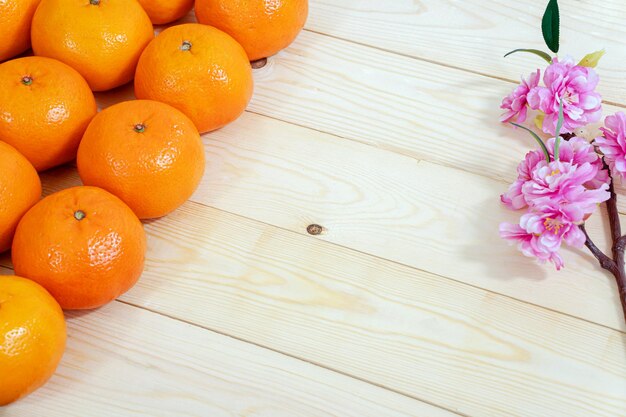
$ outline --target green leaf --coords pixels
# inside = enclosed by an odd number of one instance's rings
[[[605,54],[605,50],[603,49],[598,51],[588,54],[580,61],[578,65],[581,66],[595,68],[597,65],[599,61]]]
[[[552,52],[557,53],[559,50],[560,22],[559,8],[557,0],[549,0],[549,1],[542,20],[542,28],[543,36],[547,46]]]
[[[531,53],[540,57],[545,60],[549,64],[553,63],[552,62],[552,57],[547,53],[543,51],[534,49],[525,49],[521,48],[523,49],[516,49],[511,51],[504,55],[505,58],[512,54],[519,52],[522,52]]]
[[[537,142],[541,148],[547,161],[550,162],[550,156],[548,150],[546,146],[542,140],[536,133],[522,125],[512,122],[508,122],[511,124],[515,126],[523,129],[530,133]]]
[[[554,150],[554,158],[557,162],[559,159],[559,151],[561,139],[560,134],[564,121],[564,100],[562,97],[559,104],[559,112],[557,124],[556,128],[556,132]]]

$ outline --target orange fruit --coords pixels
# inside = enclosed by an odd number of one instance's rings
[[[2,41],[0,44],[0,61],[3,61],[21,53],[30,48],[30,39],[31,21],[40,0],[0,0],[0,38]]]
[[[145,10],[153,24],[166,24],[177,20],[183,17],[193,8],[194,0],[139,0],[139,2]]]
[[[79,149],[77,161],[79,174],[84,184],[101,187],[119,197],[142,219],[164,216],[183,204],[195,191],[204,173],[205,161],[203,145],[199,134],[192,121],[181,112],[166,104],[154,101],[137,100],[120,103],[106,109],[95,117],[85,133]]]
[[[42,190],[40,179],[36,171],[27,159],[21,155],[18,151],[9,145],[0,141],[0,166],[3,173],[0,177],[0,253],[10,249],[16,226],[23,215],[30,208],[40,199]]]
[[[97,107],[93,94],[84,79],[75,70],[59,61],[42,57],[25,57],[0,64],[0,138],[13,146],[27,158],[37,170],[41,171],[74,159],[81,138],[90,121],[97,112]]]
[[[124,84],[132,80],[137,62],[142,51],[154,36],[152,25],[148,16],[139,3],[135,0],[42,0],[33,18],[32,27],[32,45],[35,55],[55,58],[73,67],[86,79],[93,91],[108,90]]]
[[[195,11],[198,22],[216,27],[231,35],[242,45],[251,61],[272,56],[292,43],[304,26],[308,15],[308,0],[195,0]]]
[[[33,280],[48,290],[64,309],[87,309],[99,307],[113,300],[131,288],[137,281],[142,271],[146,249],[146,237],[141,223],[132,211],[118,198],[102,189],[94,187],[74,187],[53,194],[43,199],[29,210],[18,224],[12,245],[12,259],[16,274]]]
[[[135,78],[135,91],[137,98],[154,100],[166,103],[185,113],[195,124],[201,133],[217,129],[236,119],[245,109],[252,95],[253,87],[252,71],[244,50],[232,37],[215,28],[198,24],[185,24],[168,28],[156,37],[144,51],[139,61]]]
[[[59,305],[45,289],[31,280],[14,276],[0,276],[0,406],[6,405],[27,395],[43,385],[54,373],[64,353],[66,341],[66,328],[63,313]]]

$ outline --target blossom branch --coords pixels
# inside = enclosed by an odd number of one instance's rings
[[[614,182],[612,179],[609,186],[610,198],[606,201],[607,210],[609,218],[611,235],[612,240],[613,244],[613,250],[614,260],[616,256],[617,243],[622,239],[621,227],[621,223],[619,217],[619,213],[617,207],[617,197],[614,188]],[[610,168],[604,164],[611,177],[612,178]],[[623,253],[623,247],[622,250]]]
[[[586,230],[585,223],[579,226],[585,235],[586,239],[585,245],[599,262],[602,268],[607,270],[613,273],[616,268],[616,264],[613,260],[597,247],[588,234]]]
[[[548,67],[542,72],[539,68],[522,81],[502,102],[500,106],[504,111],[499,121],[510,123],[529,132],[542,149],[530,151],[519,165],[517,179],[501,197],[502,203],[511,210],[526,210],[517,224],[505,223],[500,224],[500,236],[512,242],[517,242],[519,250],[527,256],[534,256],[541,262],[551,261],[559,271],[565,265],[559,251],[563,244],[578,248],[586,246],[604,269],[615,277],[626,321],[626,282],[625,261],[626,237],[622,232],[613,180],[619,178],[626,179],[626,113],[621,112],[605,118],[602,135],[594,139],[593,144],[575,134],[576,130],[597,122],[602,118],[602,97],[596,90],[599,80],[595,68],[605,51],[589,53],[577,65],[571,57],[560,59],[542,51],[531,49],[516,49],[505,56],[518,52],[530,52],[548,61]],[[584,221],[595,212],[602,202],[606,203],[610,223],[611,249],[608,255],[596,246],[586,231]],[[557,0],[550,0],[542,21],[542,32],[548,48],[555,54],[559,51],[559,32],[560,20]],[[537,111],[534,124],[551,137],[546,142],[531,129],[524,126],[529,110]]]
[[[597,247],[588,235],[584,224],[579,226],[586,238],[585,245],[596,258],[599,262],[602,268],[612,273],[616,280],[618,288],[618,292],[624,315],[626,321],[626,276],[625,263],[626,235],[621,235],[621,223],[617,206],[617,197],[614,188],[613,181],[611,181],[609,186],[610,198],[606,202],[607,210],[609,219],[612,242],[612,259],[608,256]],[[605,167],[611,176],[610,169],[605,162]]]

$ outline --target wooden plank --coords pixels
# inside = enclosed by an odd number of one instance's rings
[[[146,273],[140,285],[124,298],[127,302],[187,320],[295,355],[469,415],[612,416],[626,411],[625,336],[619,332],[519,302],[438,276],[332,245],[327,240],[437,272],[476,285],[514,290],[516,297],[578,311],[580,300],[584,318],[602,323],[607,312],[619,321],[608,325],[621,329],[617,305],[608,301],[613,283],[597,273],[588,257],[568,253],[567,261],[576,279],[537,284],[526,279],[543,274],[539,268],[519,269],[514,262],[523,262],[489,232],[503,215],[494,198],[503,183],[485,177],[508,180],[512,167],[502,177],[485,170],[477,133],[446,154],[445,146],[437,149],[430,160],[428,147],[410,148],[423,131],[450,148],[449,130],[461,126],[455,118],[442,130],[436,130],[437,115],[444,120],[442,107],[429,114],[425,96],[419,107],[427,116],[427,130],[404,122],[419,119],[404,110],[418,101],[416,96],[387,92],[422,87],[406,74],[384,72],[381,65],[360,68],[338,58],[343,43],[334,40],[336,57],[324,62],[340,64],[327,87],[321,82],[307,84],[312,71],[298,65],[298,49],[282,53],[257,74],[260,108],[254,102],[251,110],[403,154],[407,157],[296,127],[278,139],[269,139],[285,126],[281,121],[251,122],[248,130],[221,131],[208,136],[207,152],[215,163],[194,200],[301,233],[310,222],[321,222],[327,229],[321,239],[313,239],[191,202],[171,216],[148,224],[151,249]],[[435,103],[470,118],[450,89],[440,93],[436,88],[456,86],[452,83],[437,83],[434,78],[425,83],[436,97],[447,96]],[[362,95],[343,76],[354,68],[357,80],[371,90]],[[156,335],[145,342],[152,350],[167,333],[155,322]],[[374,120],[387,104],[373,135],[357,125]],[[323,49],[323,36],[305,33],[314,49]],[[78,329],[89,347],[94,339],[88,324]],[[177,387],[188,381],[187,370],[174,375]],[[299,122],[300,113],[325,106],[323,110]],[[216,368],[197,376],[197,381],[206,380],[206,373],[224,379]],[[367,82],[380,80],[391,73],[391,83],[367,86]],[[290,82],[299,95],[282,100]],[[282,400],[272,392],[265,397],[272,405]],[[363,114],[350,112],[358,103],[367,108]],[[146,324],[138,318],[134,333],[141,333]],[[159,410],[178,411],[172,400]],[[128,357],[126,344],[112,354]],[[315,56],[305,47],[302,56],[311,62]],[[64,171],[53,173],[46,189],[55,189],[54,176]],[[172,343],[166,353],[176,352],[181,340]],[[299,105],[305,103],[293,115],[284,107]],[[136,356],[143,373],[145,353]],[[123,322],[111,332],[118,335],[127,324]],[[602,286],[590,287],[591,280],[604,280]],[[64,184],[73,184],[76,177],[64,176]],[[336,86],[335,101],[325,103]],[[137,385],[154,378],[142,375]],[[507,279],[526,281],[520,285],[509,283]],[[92,396],[105,399],[104,389]],[[281,70],[287,77],[274,73],[279,63]],[[468,174],[463,169],[474,170],[483,176]],[[240,143],[236,134],[248,134]],[[270,416],[284,411],[269,409]],[[416,163],[420,151],[425,161]],[[523,272],[511,278],[511,270]],[[212,356],[192,358],[213,360]]]
[[[521,54],[503,59],[505,53],[516,48],[536,48],[547,50],[541,35],[540,23],[547,1],[521,0],[514,2],[488,2],[477,0],[454,1],[450,0],[398,0],[391,2],[382,2],[375,0],[312,0],[307,28],[314,31],[450,66],[517,81],[521,73],[527,73],[544,64],[538,58]],[[607,52],[600,65],[601,82],[600,91],[608,101],[626,105],[626,86],[624,56],[626,45],[626,29],[623,24],[626,19],[626,8],[621,0],[610,0],[599,3],[593,0],[561,0],[561,54],[570,54],[579,59],[590,52],[605,48]]]
[[[527,151],[536,145],[525,132],[514,130],[498,123],[500,99],[512,89],[510,83],[428,63],[304,31],[293,45],[270,60],[266,67],[255,71],[255,95],[250,107],[251,111],[296,124],[340,136],[413,157],[511,182],[516,174],[515,168]],[[98,99],[102,107],[133,98],[132,85],[109,93],[99,94]],[[618,107],[605,104],[605,115],[620,111]],[[621,212],[626,213],[626,200],[620,199],[617,204]],[[619,195],[626,195],[626,187],[619,183],[617,188]],[[192,13],[185,20],[195,21]]]
[[[304,32],[290,48],[272,59],[268,66],[255,72],[257,84],[250,110],[268,116],[412,157],[480,174],[491,178],[512,181],[516,174],[515,168],[528,150],[537,146],[526,132],[515,130],[498,122],[500,100],[513,89],[510,83],[393,54],[311,33]],[[619,111],[617,107],[605,105],[606,115]],[[621,201],[620,210],[626,213],[626,203]]]
[[[382,385],[463,414],[499,416],[523,415],[614,416],[626,410],[626,359],[623,354],[626,344],[624,334],[395,264],[195,204],[188,204],[170,217],[148,224],[149,256],[143,282],[123,299],[129,302],[188,320]]]
[[[626,330],[613,278],[603,272],[585,251],[564,251],[566,270],[557,273],[551,265],[541,266],[522,255],[497,236],[497,224],[503,221],[517,221],[519,215],[503,208],[497,197],[508,185],[491,179],[409,158],[253,114],[247,114],[234,124],[204,138],[208,168],[193,201],[304,234],[308,225],[319,224],[326,228],[321,239],[418,268],[521,300],[546,307],[617,329]],[[43,186],[46,193],[81,183],[73,167],[53,171],[44,176]],[[604,233],[603,216],[595,215],[588,223],[590,232],[602,246]]]
[[[497,224],[503,221],[517,222],[519,214],[510,212],[502,207],[497,196],[507,188],[506,184],[479,176],[378,150],[258,116],[246,115],[240,122],[210,136],[206,149],[210,168],[192,200],[301,233],[311,224],[319,224],[326,228],[323,239],[533,303],[545,306],[619,329],[626,329],[613,279],[605,274],[583,250],[566,253],[567,270],[559,273],[551,266],[541,267],[518,253],[497,237]],[[589,221],[590,233],[603,244],[604,226],[599,214]]]
[[[115,301],[106,307],[90,313],[67,313],[69,338],[67,351],[57,372],[48,384],[30,396],[0,411],[3,417],[64,417],[69,414],[84,417],[164,416],[208,416],[259,415],[276,417],[283,416],[347,416],[362,417],[397,416],[452,417],[456,414],[278,353]]]
[[[138,286],[123,297],[125,301],[283,352],[381,385],[462,414],[480,416],[615,416],[626,410],[626,356],[626,334],[520,302],[496,294],[353,251],[320,240],[285,231],[195,203],[188,203],[170,216],[148,223],[149,247],[146,270]],[[513,257],[506,257],[509,275],[517,269]]]
[[[528,150],[536,146],[533,139],[523,131],[516,131],[498,122],[500,101],[512,88],[510,83],[460,71],[304,31],[293,45],[270,60],[267,66],[255,72],[255,94],[250,107],[250,111],[423,160],[468,171],[492,178],[512,181],[516,174],[515,168]],[[133,97],[132,85],[112,92],[97,94],[101,108]],[[606,115],[620,110],[605,104]],[[626,213],[626,201],[622,200],[618,203],[621,212]],[[626,188],[620,184],[617,191],[626,195]],[[190,15],[187,20],[194,21]]]

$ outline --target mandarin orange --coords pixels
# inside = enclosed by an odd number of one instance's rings
[[[0,138],[13,146],[29,160],[39,172],[74,159],[80,141],[87,126],[97,111],[95,99],[85,80],[75,70],[59,61],[42,57],[25,57],[0,64]]]
[[[252,71],[244,50],[234,39],[225,33],[212,27],[198,24],[185,24],[168,28],[156,37],[144,51],[139,61],[135,78],[135,91],[137,98],[164,102],[182,111],[193,121],[200,132],[205,132],[217,129],[231,122],[243,113],[252,95],[253,87]]]
[[[11,58],[25,51],[30,48],[31,30],[31,21],[40,0],[0,0],[0,38],[2,41],[0,44],[0,62]]]
[[[0,276],[0,406],[6,405],[27,395],[43,385],[53,375],[64,353],[66,340],[66,327],[62,310],[52,296],[42,287],[31,280],[14,276]]]
[[[12,245],[12,258],[16,274],[27,277],[40,284],[49,291],[64,309],[89,309],[101,306],[115,299],[128,290],[135,284],[142,272],[146,249],[146,239],[142,224],[129,207],[113,195],[99,188],[82,186],[62,190],[43,199],[29,210],[18,224]]]
[[[79,149],[77,161],[80,176],[84,184],[101,187],[122,199],[141,219],[161,217],[171,212],[181,205],[193,194],[203,175],[205,164],[204,149],[199,133],[191,120],[178,110],[168,105],[156,101],[137,100],[120,103],[106,109],[96,116],[85,133]]]
[[[161,25],[162,24],[166,24],[177,20],[183,17],[193,8],[194,0],[138,0],[150,18],[153,24]]]
[[[42,190],[40,179],[36,171],[29,161],[14,148],[0,140],[0,166],[3,173],[0,177],[0,253],[10,249],[15,229],[23,214],[35,204],[40,199]]]
[[[153,28],[149,18],[137,0],[42,0],[33,18],[32,27],[32,45],[35,55],[51,57],[66,63],[78,71],[88,82],[92,90],[97,91],[108,90],[127,83],[132,80],[137,62],[142,51],[154,36]]]
[[[216,27],[231,35],[242,45],[251,61],[259,60],[275,54],[292,43],[305,24],[308,14],[308,0],[195,0],[195,11],[198,22]]]

